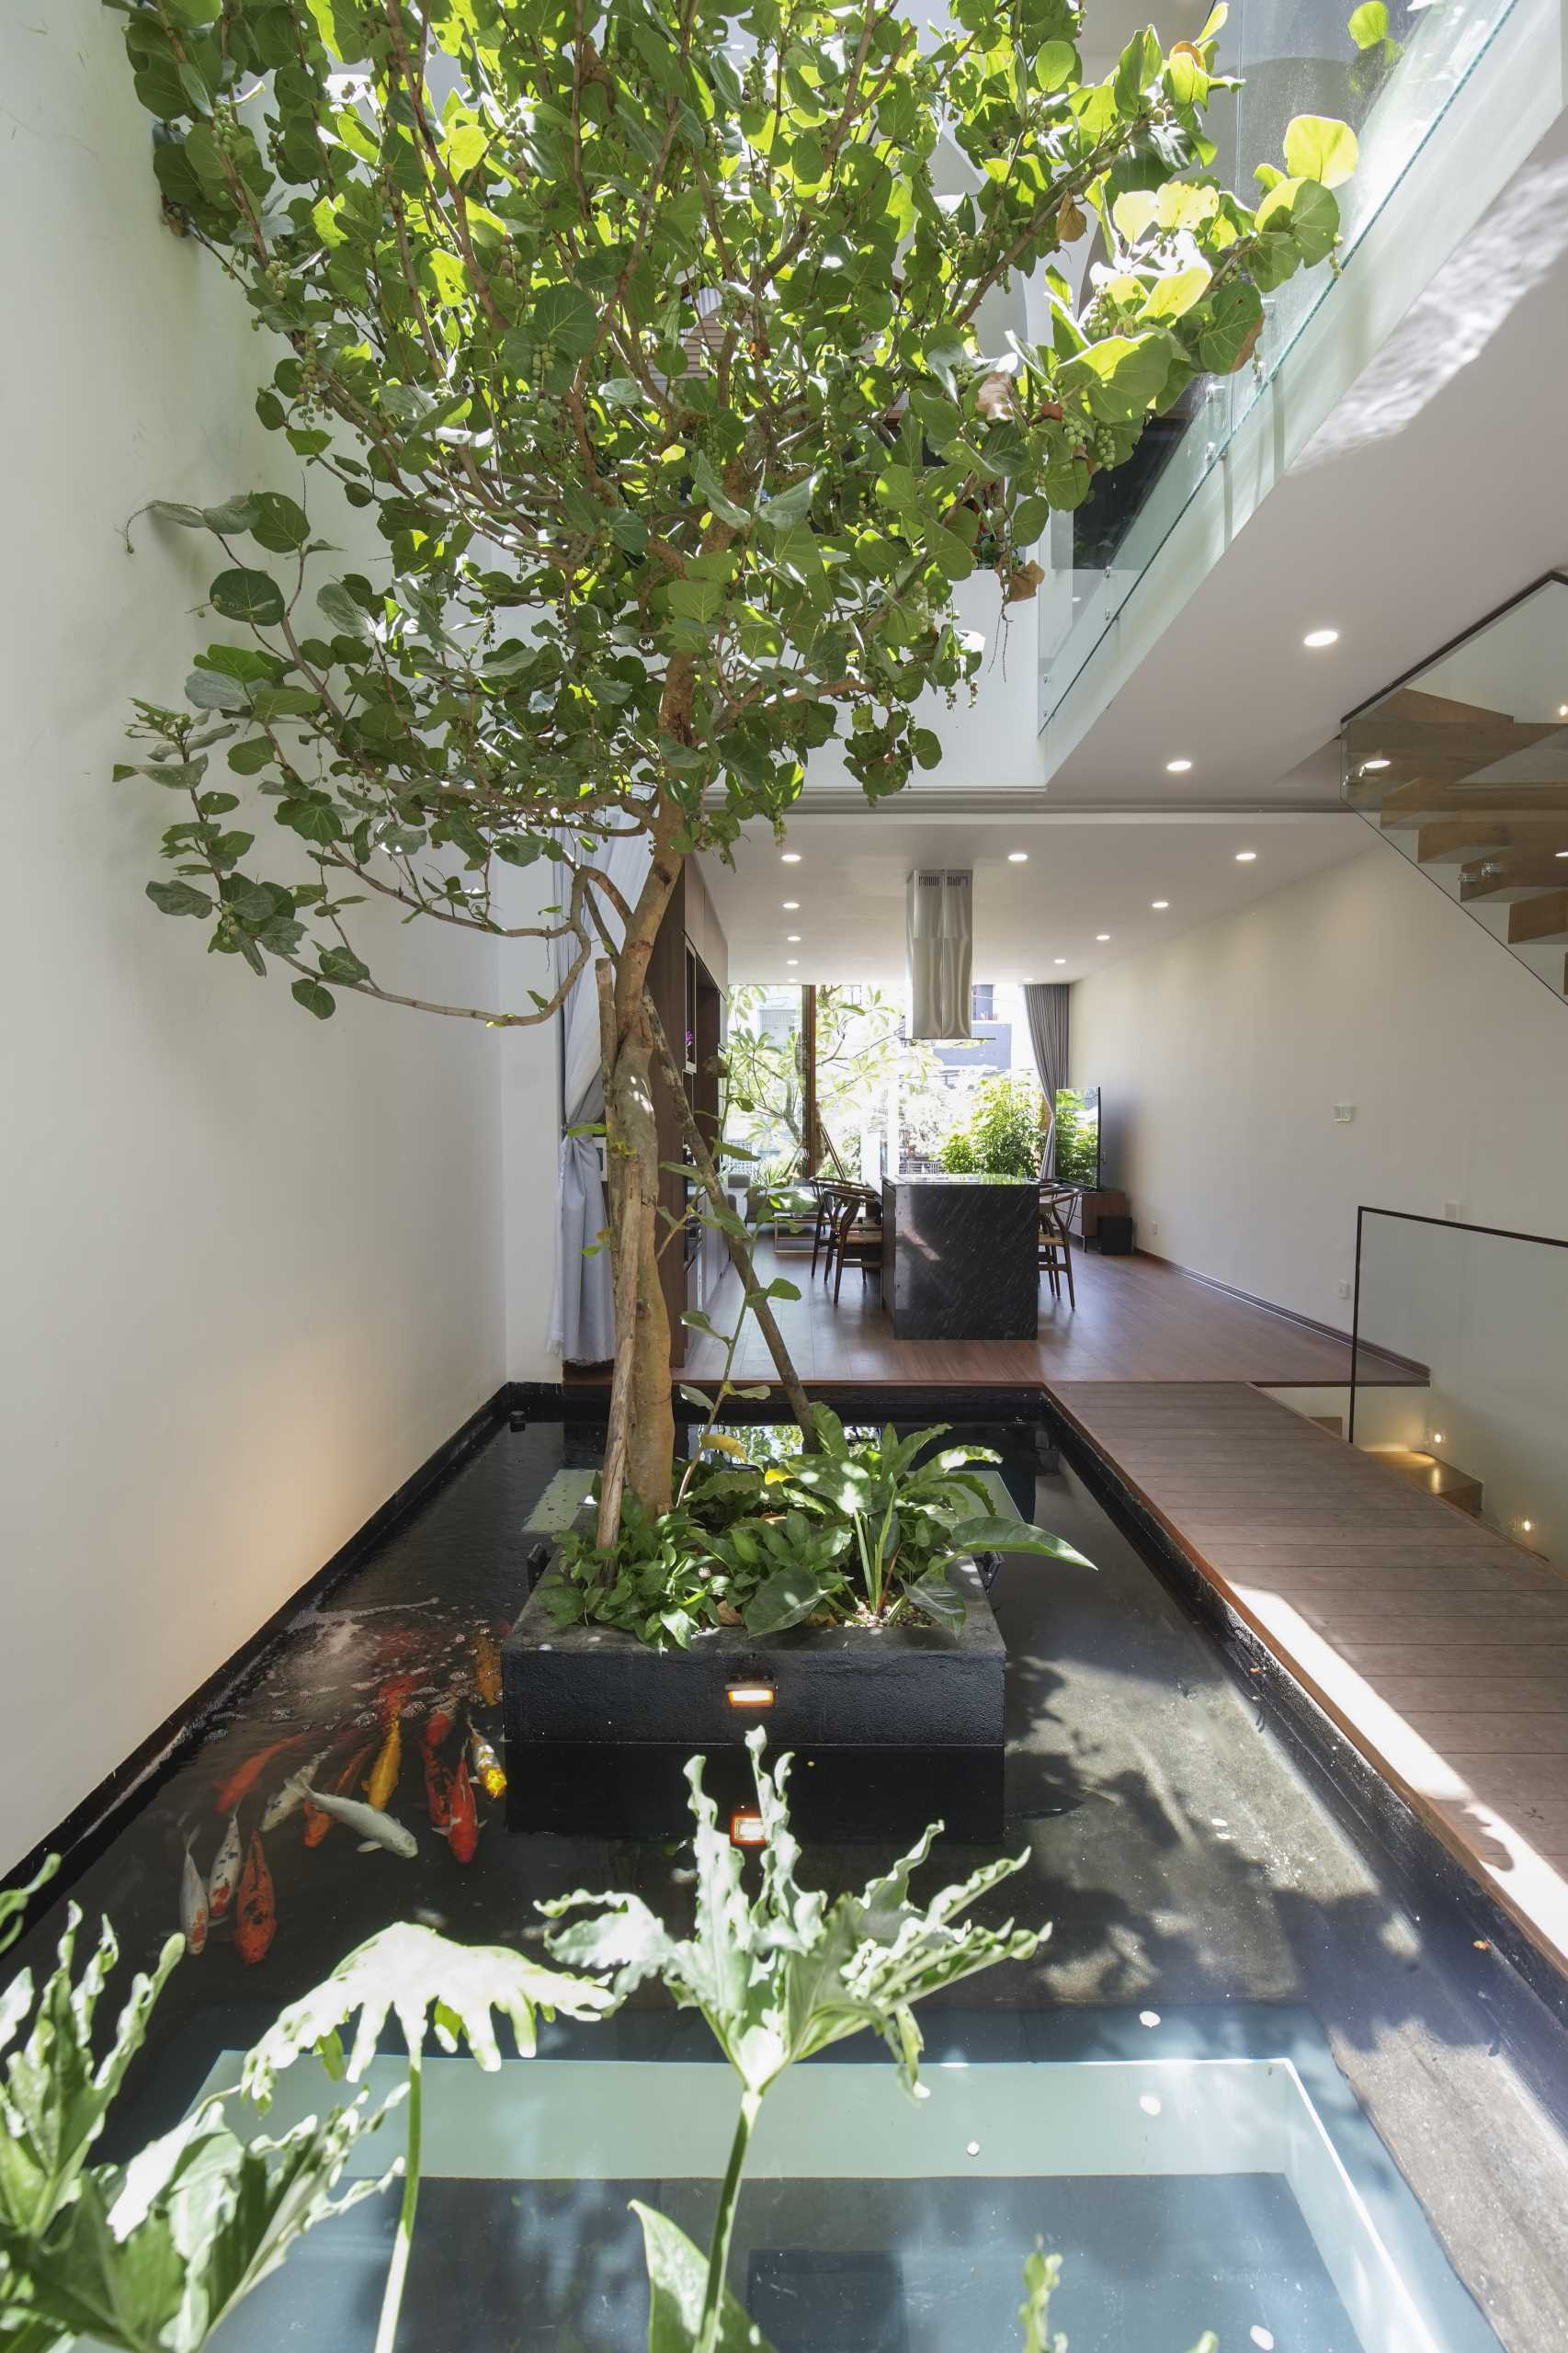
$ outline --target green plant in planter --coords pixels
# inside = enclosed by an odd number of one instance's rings
[[[845,1533],[842,1571],[836,1546],[824,1576],[808,1556],[779,1563],[745,1609],[745,1623],[754,1633],[773,1633],[825,1611],[836,1618],[886,1625],[908,1612],[954,1628],[963,1622],[964,1597],[949,1573],[958,1559],[990,1549],[1040,1554],[1090,1566],[1066,1541],[1034,1525],[996,1515],[984,1483],[966,1466],[1001,1460],[994,1450],[968,1444],[919,1460],[948,1427],[938,1425],[900,1440],[890,1426],[878,1439],[850,1441],[836,1416],[820,1405],[813,1410],[821,1453],[800,1458],[778,1477],[774,1491],[778,1505]]]
[[[702,1759],[688,1763],[697,1893],[693,1934],[678,1939],[636,1894],[573,1893],[540,1907],[552,1921],[586,1909],[596,1916],[556,1928],[548,1941],[552,1957],[569,1968],[605,1973],[620,1997],[656,1976],[681,2006],[699,2008],[741,2082],[739,2114],[707,2258],[669,2219],[637,2202],[653,2292],[649,2353],[769,2353],[764,2340],[725,2286],[737,2199],[750,2142],[765,2095],[793,2063],[868,2028],[881,2035],[913,2098],[926,2097],[917,2075],[922,2041],[913,2006],[925,1995],[1002,1961],[1031,1959],[1041,1935],[1006,1923],[993,1931],[966,1916],[976,1901],[1020,1868],[1024,1858],[1006,1858],[942,1890],[924,1909],[909,1900],[910,1875],[926,1859],[939,1824],[885,1874],[832,1901],[795,1879],[801,1849],[790,1830],[785,1792],[790,1759],[782,1756],[772,1776],[764,1766],[765,1733],[758,1728],[747,1735],[765,1837],[759,1893],[748,1899],[743,1856],[718,1824],[715,1805],[702,1787]]]

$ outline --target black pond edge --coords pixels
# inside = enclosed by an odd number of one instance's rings
[[[994,1424],[1019,1422],[1039,1426],[1044,1418],[1042,1393],[1037,1385],[966,1386],[961,1384],[806,1381],[810,1401],[825,1405],[843,1420],[909,1423],[924,1420]],[[608,1408],[608,1385],[530,1381],[509,1384],[508,1410],[515,1425],[537,1419],[577,1425],[606,1424]],[[726,1400],[722,1418],[724,1424],[760,1424],[791,1419],[785,1393],[778,1383],[768,1383],[767,1398]],[[677,1424],[701,1423],[706,1414],[676,1392],[673,1404]],[[703,1377],[695,1375],[690,1385],[703,1388]],[[747,1387],[763,1385],[748,1379]]]
[[[128,1806],[145,1802],[163,1786],[219,1711],[238,1700],[263,1677],[275,1652],[300,1612],[318,1604],[363,1565],[387,1538],[425,1505],[506,1425],[514,1384],[504,1384],[423,1461],[334,1554],[258,1627],[255,1632],[6,1874],[0,1885],[16,1886],[32,1878],[50,1854],[61,1858],[57,1874],[30,1899],[23,1915],[21,1934],[27,1933],[119,1836]]]
[[[1494,2020],[1497,2035],[1558,2125],[1568,2131],[1568,2069],[1564,2069],[1562,2034],[1568,2027],[1568,1981],[1506,1911],[1467,1870],[1210,1583],[1114,1462],[1047,1395],[1042,1398],[1043,1420],[1063,1461],[1186,1612],[1207,1634],[1254,1709],[1258,1728],[1271,1730],[1355,1846],[1370,1846],[1389,1868],[1395,1893],[1419,1927],[1425,1943],[1440,1942],[1445,1964]]]

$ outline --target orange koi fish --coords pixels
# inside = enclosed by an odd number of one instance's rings
[[[501,1655],[489,1631],[482,1631],[476,1641],[474,1657],[475,1684],[480,1697],[488,1705],[499,1705],[502,1694]]]
[[[379,1811],[385,1808],[396,1787],[401,1768],[402,1752],[401,1719],[393,1715],[371,1770],[362,1785],[372,1807]]]
[[[427,1756],[443,1745],[454,1729],[458,1701],[456,1692],[449,1692],[437,1701],[427,1717],[423,1736]]]
[[[451,1820],[450,1784],[448,1775],[434,1754],[426,1747],[424,1762],[425,1777],[428,1813],[433,1827],[438,1832],[447,1832]]]
[[[185,1843],[180,1904],[180,1925],[188,1950],[194,1954],[201,1953],[207,1940],[210,1915],[207,1892],[191,1853],[191,1836],[187,1835]]]
[[[333,1816],[307,1797],[304,1801],[304,1843],[308,1848],[318,1846],[332,1827]],[[370,1756],[373,1743],[366,1743],[354,1752],[333,1786],[333,1794],[343,1794],[347,1790]]]
[[[474,1775],[489,1797],[496,1801],[504,1796],[507,1786],[506,1774],[494,1748],[480,1731],[471,1725],[471,1752],[472,1756]]]
[[[277,1927],[273,1883],[259,1836],[253,1831],[239,1887],[235,1913],[234,1943],[243,1961],[251,1966],[262,1961],[272,1945]]]
[[[479,1826],[472,1787],[465,1756],[460,1759],[450,1787],[450,1813],[447,1835],[453,1856],[460,1864],[471,1861],[476,1850]]]
[[[242,1855],[237,1813],[233,1812],[213,1866],[207,1891],[210,1922],[216,1923],[225,1915],[233,1903],[241,1870]]]
[[[271,1745],[241,1764],[216,1790],[214,1809],[220,1815],[235,1812],[269,1763],[297,1745],[297,1735]]]

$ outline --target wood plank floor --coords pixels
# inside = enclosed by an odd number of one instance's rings
[[[1108,1456],[1187,1555],[1466,1866],[1562,1968],[1568,1969],[1568,1577],[1254,1388],[1226,1383],[1051,1381],[1049,1392],[1077,1428]]]
[[[810,1254],[778,1254],[766,1242],[758,1247],[758,1273],[785,1275],[803,1291],[800,1302],[778,1302],[775,1312],[803,1381],[953,1383],[1006,1385],[1050,1381],[1207,1381],[1333,1385],[1348,1381],[1350,1350],[1346,1343],[1245,1302],[1144,1255],[1108,1258],[1074,1248],[1076,1310],[1053,1300],[1042,1278],[1039,1332],[1035,1342],[910,1341],[894,1338],[876,1279],[848,1269],[836,1307],[822,1275],[812,1280]],[[773,1367],[754,1323],[749,1322],[737,1359],[737,1371],[747,1380],[767,1379]],[[739,1298],[738,1279],[730,1273],[707,1311],[721,1330],[733,1325]],[[717,1372],[722,1351],[700,1335],[690,1345],[685,1370],[693,1377]],[[1410,1382],[1411,1370],[1363,1356],[1362,1376]]]

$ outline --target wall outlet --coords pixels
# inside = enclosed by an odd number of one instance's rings
[[[1461,1221],[1462,1204],[1457,1200],[1445,1200],[1443,1204],[1443,1214],[1446,1220],[1456,1222]]]
[[[1351,1296],[1352,1286],[1349,1280],[1341,1279],[1337,1287],[1339,1298],[1343,1301],[1348,1301]]]
[[[1160,1223],[1158,1218],[1153,1218],[1149,1222],[1149,1232],[1152,1238],[1158,1238],[1160,1232]]]
[[[1357,1107],[1352,1103],[1335,1103],[1333,1108],[1334,1121],[1340,1124],[1348,1124],[1354,1120]]]

